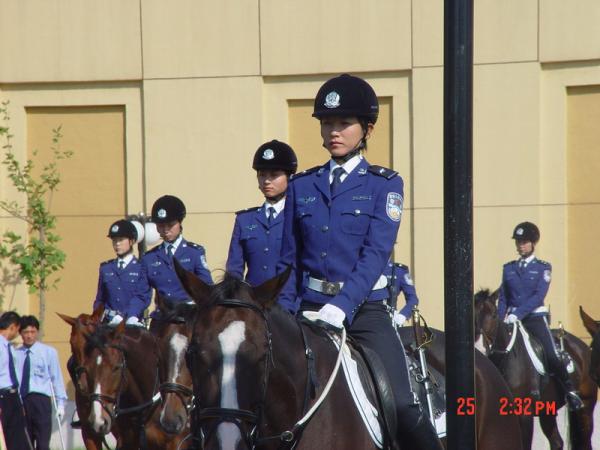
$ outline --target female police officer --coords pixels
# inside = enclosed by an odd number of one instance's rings
[[[539,240],[540,234],[538,227],[530,222],[522,222],[515,227],[512,237],[515,241],[516,249],[521,258],[517,260],[506,263],[503,268],[502,282],[499,295],[498,310],[499,318],[508,323],[513,323],[520,320],[530,334],[534,336],[542,344],[551,373],[564,390],[571,410],[577,410],[584,407],[583,403],[575,389],[565,366],[558,356],[548,324],[548,310],[544,305],[544,300],[550,285],[552,268],[550,263],[537,259],[534,254],[535,246]]]
[[[205,251],[202,246],[185,240],[182,235],[183,228],[182,223],[186,215],[186,209],[184,203],[177,197],[170,195],[165,195],[156,200],[152,208],[151,216],[163,241],[162,245],[157,245],[143,256],[142,261],[150,286],[155,289],[162,298],[173,305],[180,302],[189,300],[188,296],[181,285],[174,269],[173,260],[174,256],[185,269],[192,272],[205,282],[212,285],[212,278],[206,260]]]
[[[426,449],[440,449],[441,445],[429,420],[416,404],[411,391],[403,347],[396,334],[385,305],[381,300],[366,301],[373,290],[385,289],[387,280],[383,273],[393,249],[401,219],[403,198],[403,182],[396,172],[386,168],[370,165],[360,153],[371,134],[378,116],[378,100],[371,86],[362,79],[345,74],[329,80],[320,88],[315,99],[313,116],[320,120],[321,138],[332,159],[322,166],[313,168],[292,177],[287,193],[282,251],[279,269],[291,264],[295,269],[280,298],[280,305],[289,310],[316,310],[321,321],[338,328],[346,322],[349,334],[359,343],[370,348],[379,355],[388,372],[395,399],[399,429],[397,441],[409,443],[407,448]],[[302,302],[296,305],[297,296]]]
[[[261,145],[255,153],[252,168],[256,170],[259,189],[265,197],[265,203],[261,206],[238,211],[231,240],[227,264],[227,271],[242,278],[244,274],[244,269],[247,268],[245,279],[251,284],[256,286],[276,275],[276,264],[280,255],[283,226],[283,211],[285,204],[285,194],[290,176],[296,172],[297,166],[297,158],[292,148],[284,142],[273,140]]]
[[[112,241],[112,245],[117,257],[100,264],[98,288],[94,306],[94,311],[99,305],[104,305],[104,320],[111,325],[116,325],[126,318],[126,323],[133,325],[143,325],[139,320],[143,315],[144,310],[149,306],[151,293],[146,277],[141,265],[133,253],[133,246],[137,239],[137,230],[131,222],[126,220],[118,220],[110,226],[108,236]]]

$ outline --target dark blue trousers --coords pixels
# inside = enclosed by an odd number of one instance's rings
[[[5,390],[0,392],[0,413],[2,426],[5,440],[8,450],[25,450],[29,449],[26,433],[26,426],[20,401],[16,389],[11,392]]]
[[[27,428],[35,450],[49,450],[50,439],[52,428],[52,410],[51,399],[46,395],[35,393],[30,393],[23,399],[26,415]]]

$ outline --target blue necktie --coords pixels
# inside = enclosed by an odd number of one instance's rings
[[[273,207],[269,207],[268,210],[268,214],[267,221],[270,226],[274,218],[275,212],[275,208]]]
[[[14,387],[15,389],[18,385],[18,380],[15,367],[13,356],[10,348],[10,344],[7,344],[8,355],[9,363],[9,373],[13,389]]]
[[[29,392],[30,380],[30,364],[31,366],[30,357],[30,353],[31,353],[30,349],[26,349],[26,356],[23,367],[22,378],[22,382],[20,388],[21,399],[25,397]]]
[[[123,270],[124,266],[124,262],[125,261],[121,260],[118,262],[119,270]]]
[[[338,187],[342,182],[341,178],[345,171],[342,167],[338,167],[333,170],[332,175],[333,173],[333,178],[330,187],[331,194],[334,194],[336,190]]]
[[[170,243],[167,247],[167,251],[168,255],[171,259],[173,258],[174,250],[174,246],[171,244]]]

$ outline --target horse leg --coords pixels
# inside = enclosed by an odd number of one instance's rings
[[[588,404],[583,410],[576,412],[568,411],[569,434],[572,449],[593,450],[591,443],[591,439],[593,430],[593,408],[595,405],[595,401],[591,409],[588,409]]]
[[[548,440],[550,445],[550,450],[562,450],[563,448],[564,442],[559,432],[557,424],[556,415],[540,415],[539,418],[541,427],[544,434]],[[573,433],[573,430],[570,431]]]
[[[519,423],[521,430],[522,445],[524,450],[529,450],[532,448],[532,444],[534,424],[533,417],[524,415],[519,416]]]

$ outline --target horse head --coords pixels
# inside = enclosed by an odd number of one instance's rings
[[[189,343],[192,337],[193,327],[193,320],[196,310],[196,304],[180,303],[173,306],[159,295],[156,300],[162,315],[153,320],[153,332],[157,338],[159,350],[159,374],[162,408],[159,421],[162,428],[169,434],[179,434],[188,423],[189,415],[193,405],[192,377],[185,358]]]
[[[254,448],[256,435],[264,408],[270,368],[272,364],[272,347],[268,312],[275,303],[290,274],[290,269],[255,288],[230,274],[225,274],[223,281],[213,286],[207,285],[175,262],[176,271],[183,286],[198,306],[192,340],[188,352],[188,363],[193,374],[195,403],[193,431],[196,436],[202,438],[204,449],[237,449]]]
[[[476,346],[484,355],[489,355],[495,342],[496,342],[499,324],[499,320],[497,312],[496,302],[498,298],[498,290],[490,293],[489,289],[481,289],[474,296],[475,335]]]
[[[85,335],[86,342],[84,347],[83,358],[80,365],[87,378],[88,389],[81,393],[88,398],[91,405],[89,418],[87,418],[93,430],[100,435],[105,435],[109,433],[116,419],[121,391],[122,391],[125,377],[126,363],[124,351],[120,343],[121,338],[125,331],[125,320],[115,328],[110,328],[106,326],[99,326],[90,334]]]
[[[591,350],[591,356],[590,375],[600,387],[600,321],[595,320],[587,314],[585,312],[581,306],[579,309],[581,318],[586,329],[592,337]]]

